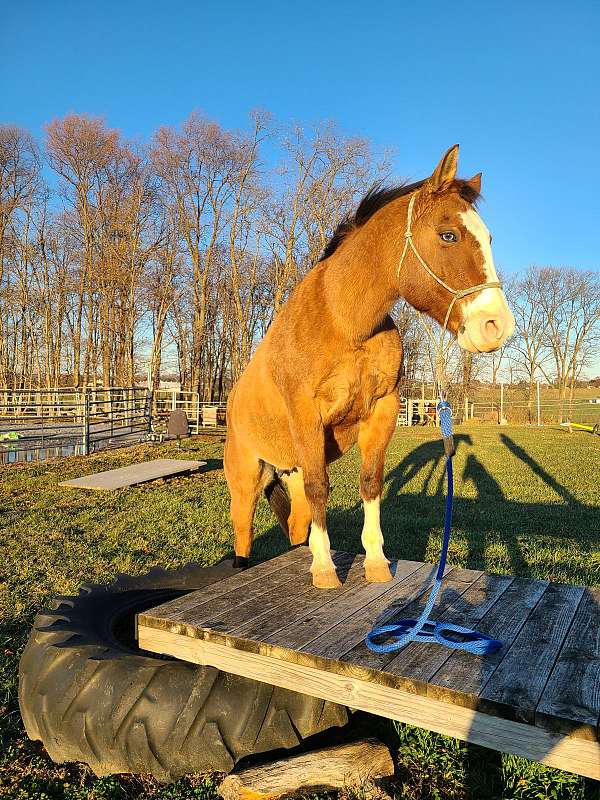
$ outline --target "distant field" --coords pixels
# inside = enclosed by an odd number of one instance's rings
[[[55,594],[75,592],[82,581],[108,581],[118,572],[143,573],[157,563],[171,568],[192,560],[208,565],[232,553],[227,489],[222,470],[222,444],[219,439],[186,441],[181,452],[175,445],[143,446],[60,461],[4,468],[0,474],[0,558],[4,582],[0,586],[0,685],[3,696],[0,718],[0,798],[75,800],[163,798],[213,798],[212,781],[201,777],[182,780],[166,789],[138,777],[96,779],[85,767],[52,765],[40,747],[25,739],[16,701],[16,673],[19,654],[35,612]],[[600,584],[600,438],[584,433],[569,435],[560,430],[472,425],[457,429],[455,532],[449,556],[451,564],[571,583]],[[600,786],[568,774],[426,733],[414,728],[366,720],[386,735],[398,753],[399,777],[392,791],[397,798],[486,798],[599,800]],[[444,501],[442,449],[435,429],[398,429],[388,452],[382,522],[388,555],[407,559],[438,560]],[[60,480],[160,456],[200,458],[208,462],[211,472],[111,493],[89,493],[57,487]],[[358,454],[353,451],[332,467],[329,525],[333,547],[359,552],[362,515],[358,494]],[[288,548],[264,500],[257,510],[254,559],[265,559]]]

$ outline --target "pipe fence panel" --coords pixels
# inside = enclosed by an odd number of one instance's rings
[[[32,391],[16,391],[0,390],[0,463],[41,460],[53,457],[91,453],[103,449],[144,441],[152,429],[151,394],[144,388],[113,387],[105,389],[89,388],[85,390],[59,389]]]

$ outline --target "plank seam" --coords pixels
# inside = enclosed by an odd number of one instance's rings
[[[379,595],[368,601],[363,605],[355,609],[348,615],[337,619],[334,623],[311,639],[303,643],[303,645],[298,649],[302,650],[307,646],[328,633],[343,622],[347,622],[354,614],[358,614],[367,607],[370,603],[378,600],[394,589],[402,585],[421,568],[418,567],[407,575],[393,587],[391,586],[386,589]],[[349,592],[355,587],[352,587],[347,591]]]
[[[281,599],[276,605],[269,608],[252,619],[244,623],[229,634],[237,636],[243,633],[244,629],[249,627],[259,618],[277,610],[283,605],[286,605],[291,597],[287,596]],[[324,597],[322,604],[314,607],[308,612],[293,623],[294,624],[303,620],[310,614],[322,608],[334,599],[355,589],[354,585],[344,589],[333,597]],[[295,597],[294,600],[300,600],[314,588],[311,584],[302,589]],[[288,626],[286,625],[271,632],[270,635],[274,635]],[[283,589],[288,585],[288,581],[278,588]],[[292,578],[289,583],[293,582],[295,578]],[[295,576],[296,581],[300,576]],[[351,561],[350,566],[353,566]]]
[[[494,670],[484,685],[479,692],[479,698],[486,700],[481,696],[489,682],[491,681],[500,664],[504,662],[510,651],[514,647],[522,629],[533,615],[545,596],[551,586],[556,585],[548,581],[548,585],[531,611],[521,626],[507,652],[496,666]],[[535,705],[532,710],[532,716],[535,724],[537,716],[537,708],[540,699],[547,685],[550,675],[554,669],[558,655],[557,655],[552,664],[548,672],[544,686]],[[572,624],[583,595],[583,589],[574,610],[572,617],[567,627],[567,631],[570,630]],[[564,635],[557,653],[562,651],[567,634]],[[575,586],[573,588],[583,588]]]
[[[538,715],[538,709],[551,677],[553,674],[564,648],[565,644],[573,626],[580,606],[583,600],[585,592],[582,592],[580,596],[571,620],[568,626],[566,634],[557,653],[557,655],[549,671],[547,678],[541,691],[534,710],[534,718],[537,725]],[[596,725],[597,732],[600,723],[600,715]],[[596,737],[600,738],[598,732]],[[545,727],[544,725],[540,725],[540,727]]]
[[[515,576],[510,576],[511,580],[483,616],[479,619],[477,624],[481,624],[488,615],[492,613],[496,606],[504,596],[508,589],[515,583]],[[429,678],[427,682],[432,683],[437,675],[445,666],[449,660],[454,654],[455,651],[449,651],[444,660],[436,670]],[[446,610],[450,612],[450,608]],[[489,574],[484,572],[484,575]]]

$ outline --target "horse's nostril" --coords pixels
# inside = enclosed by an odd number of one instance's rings
[[[502,326],[499,320],[495,319],[488,319],[484,325],[484,330],[487,338],[492,339],[500,339],[502,335]]]

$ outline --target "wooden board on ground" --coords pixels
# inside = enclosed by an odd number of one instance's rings
[[[196,471],[206,464],[207,462],[183,459],[157,459],[64,481],[59,486],[97,490],[113,490],[168,477]]]
[[[600,593],[596,590],[449,567],[432,617],[478,629],[505,642],[502,649],[488,658],[431,644],[415,643],[390,654],[373,654],[364,644],[365,635],[375,625],[395,617],[417,617],[423,608],[433,565],[401,560],[393,564],[394,580],[386,584],[366,584],[362,557],[338,552],[333,555],[343,586],[337,591],[318,590],[311,586],[308,548],[299,548],[211,586],[211,593],[201,589],[138,615],[138,637],[141,648],[291,689],[513,754],[600,780],[599,722],[600,718]]]

